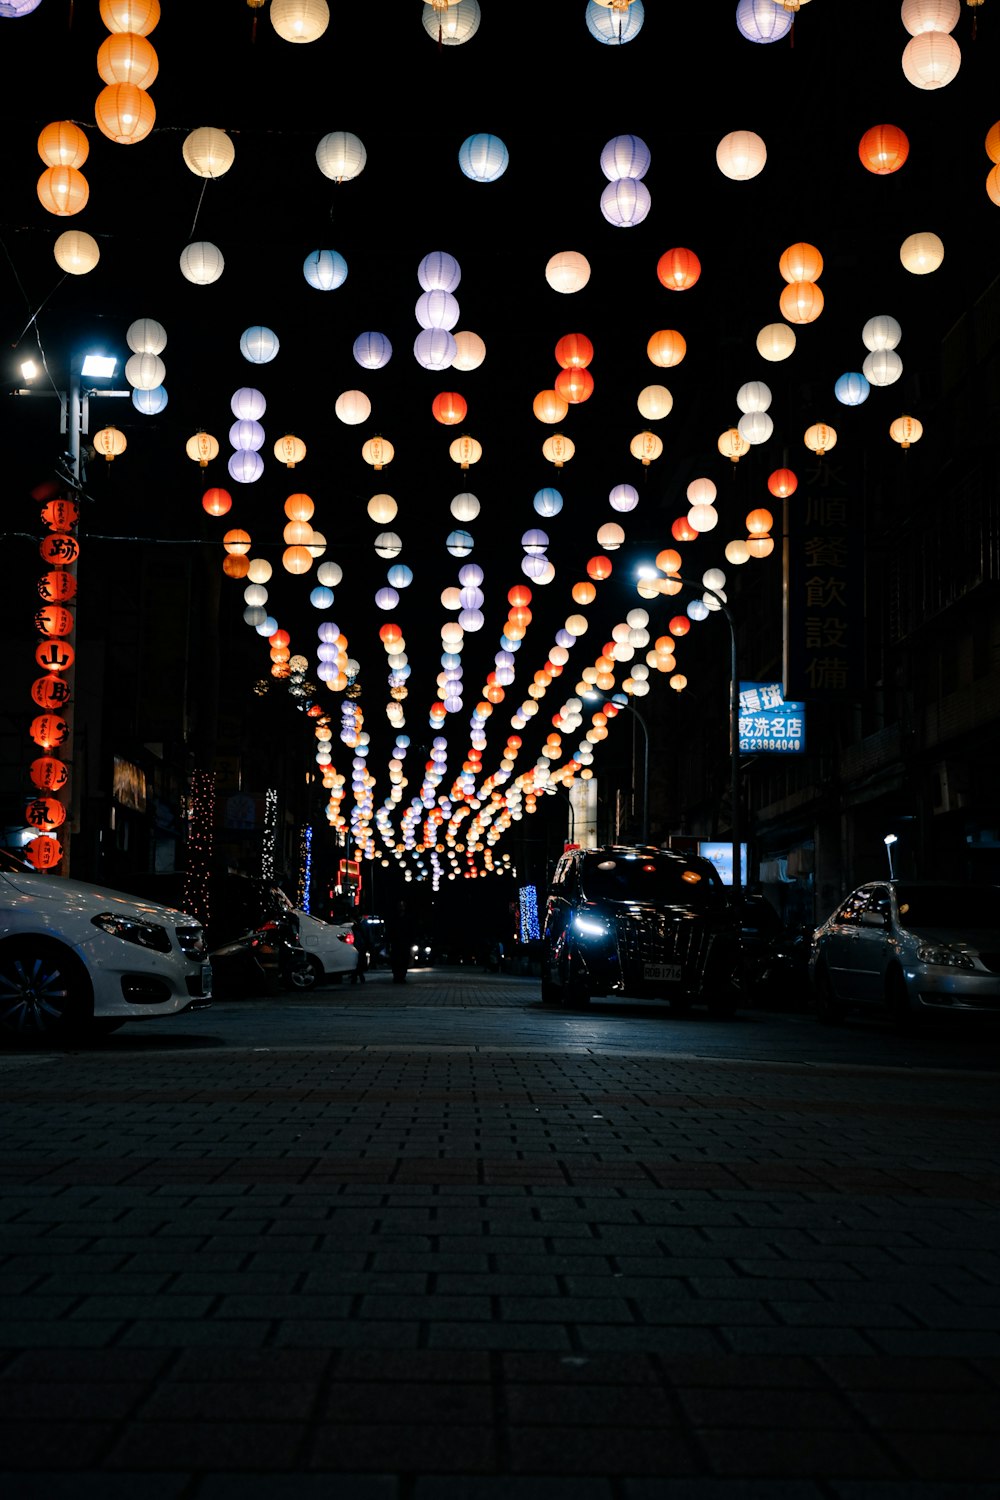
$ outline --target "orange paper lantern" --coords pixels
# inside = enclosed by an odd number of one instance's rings
[[[202,505],[206,513],[214,517],[220,517],[226,514],[232,507],[232,498],[229,492],[219,487],[212,487],[205,491],[202,497]]]
[[[870,127],[862,136],[859,145],[859,156],[864,168],[877,175],[888,175],[897,171],[904,165],[909,153],[909,141],[904,131],[895,125],[883,124]]]
[[[574,368],[583,369],[591,363],[594,353],[593,344],[589,338],[581,334],[568,334],[559,339],[555,347],[555,357],[557,362],[563,369]]]
[[[444,425],[456,425],[464,421],[467,414],[467,402],[459,393],[450,391],[439,393],[432,402],[432,414],[437,421]]]
[[[34,785],[44,791],[58,791],[67,783],[69,772],[64,762],[52,756],[43,756],[35,759],[31,764],[30,777]]]
[[[24,854],[29,863],[38,871],[43,871],[56,867],[63,857],[63,848],[57,839],[41,833],[25,847]]]
[[[561,370],[555,380],[555,391],[567,404],[579,404],[589,399],[594,389],[594,380],[588,369],[569,367]]]
[[[671,290],[685,290],[693,286],[699,279],[702,267],[698,256],[691,250],[684,248],[675,248],[667,251],[660,258],[657,264],[657,275],[662,285]]]
[[[794,493],[798,486],[798,480],[794,472],[787,468],[778,468],[769,477],[767,483],[769,492],[777,498],[785,498]]]

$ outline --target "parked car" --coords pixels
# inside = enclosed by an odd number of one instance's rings
[[[299,908],[294,908],[299,926],[299,938],[308,960],[315,984],[331,981],[341,982],[345,976],[355,976],[359,966],[359,953],[352,922],[337,923],[321,920]]]
[[[152,901],[107,888],[36,872],[13,852],[0,849],[0,1032],[21,1041],[64,1038],[75,1034],[111,1032],[128,1021],[154,1019],[207,1005],[212,992],[212,975],[203,928],[195,918]]]
[[[727,890],[713,864],[703,858],[654,847],[611,846],[567,851],[558,861],[546,907],[541,964],[542,1003],[574,1005],[605,996],[669,1002],[672,1011],[685,1012],[695,1003],[705,1002],[714,1015],[731,1015],[738,1003],[741,950],[739,924]]]
[[[870,882],[857,888],[813,934],[809,964],[818,1019],[827,1023],[839,1021],[851,1008],[886,1009],[902,1024],[921,1014],[961,1012],[967,1014],[1000,1013],[1000,886],[901,880]]]

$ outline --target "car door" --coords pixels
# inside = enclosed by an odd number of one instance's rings
[[[858,998],[859,977],[858,972],[856,939],[860,931],[860,919],[869,899],[870,887],[862,887],[851,894],[830,920],[822,942],[822,952],[833,993],[840,999],[851,1000]]]
[[[568,924],[571,916],[576,885],[576,866],[571,857],[564,857],[557,865],[547,903],[544,930],[545,951],[551,967],[555,969],[565,945]]]
[[[858,913],[851,940],[852,993],[856,999],[870,1003],[881,1003],[885,993],[885,974],[891,943],[890,919],[891,913],[890,891],[887,885],[876,885],[869,888],[867,900]]]

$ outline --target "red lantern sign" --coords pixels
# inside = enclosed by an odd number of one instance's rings
[[[71,634],[74,621],[72,613],[62,605],[51,604],[42,607],[34,616],[35,625],[41,635],[61,637]]]
[[[64,567],[69,566],[76,562],[80,554],[80,545],[75,537],[66,533],[52,533],[41,541],[39,551],[42,558],[49,566]]]
[[[52,792],[60,790],[68,781],[68,768],[63,762],[52,756],[42,756],[33,761],[30,768],[30,775],[33,784],[42,790]]]
[[[51,869],[59,863],[63,856],[63,847],[56,838],[41,834],[26,846],[24,852],[27,859],[36,870],[42,871]]]
[[[28,825],[43,833],[50,833],[65,822],[66,810],[63,804],[54,796],[38,796],[28,801],[25,808],[25,819]]]
[[[39,667],[48,672],[58,672],[68,670],[75,660],[75,648],[68,642],[58,638],[51,638],[38,643],[35,650],[35,660]]]
[[[57,709],[69,702],[71,696],[69,686],[64,678],[54,674],[49,674],[35,680],[32,685],[31,694],[33,701],[41,708],[47,710]]]
[[[65,719],[53,714],[42,714],[32,720],[29,732],[35,743],[46,749],[54,748],[64,743],[68,736],[69,728]]]
[[[54,569],[40,576],[36,585],[39,596],[47,602],[65,603],[75,596],[77,589],[77,580],[74,574],[61,569]]]
[[[41,510],[41,519],[51,530],[61,532],[68,532],[77,522],[79,518],[79,509],[74,502],[64,499],[55,499],[49,501]]]

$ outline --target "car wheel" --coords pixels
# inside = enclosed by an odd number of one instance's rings
[[[886,974],[886,1004],[890,1014],[897,1027],[903,1030],[911,1030],[915,1019],[902,970],[892,967]]]
[[[816,969],[814,980],[815,1004],[817,1019],[822,1023],[828,1025],[838,1024],[844,1019],[845,1007],[834,995],[828,973],[824,966]]]
[[[88,978],[82,966],[74,956],[57,944],[43,940],[20,938],[7,942],[0,951],[0,1032],[22,1042],[59,1039],[83,1028],[92,1018],[92,995]]]
[[[288,973],[287,980],[288,986],[295,992],[305,992],[313,990],[321,980],[324,972],[321,964],[314,956],[310,956],[306,965],[294,968]]]

